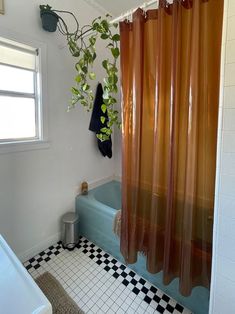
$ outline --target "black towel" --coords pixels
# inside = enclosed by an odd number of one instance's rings
[[[101,84],[99,83],[97,87],[96,94],[93,107],[89,128],[89,130],[94,132],[97,134],[101,133],[100,129],[104,127],[107,127],[108,118],[107,111],[104,113],[102,112],[101,107],[103,103],[103,89]],[[110,134],[109,140],[103,141],[99,141],[101,140],[97,139],[98,143],[98,147],[100,151],[104,157],[106,156],[110,158],[112,157],[112,143],[111,136]],[[100,119],[102,115],[103,116],[107,119],[103,125]]]

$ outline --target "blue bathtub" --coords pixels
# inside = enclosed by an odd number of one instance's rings
[[[119,238],[115,236],[112,230],[113,226],[113,220],[118,209],[121,209],[121,183],[116,181],[111,181],[89,191],[88,195],[84,196],[80,195],[76,197],[76,211],[78,212],[80,219],[80,233],[116,258],[123,263],[125,263],[120,251]],[[162,272],[152,275],[146,270],[145,259],[142,255],[140,255],[137,263],[129,265],[128,266],[140,275],[148,280],[166,293],[191,310],[196,314],[204,314],[208,313],[209,301],[209,290],[203,287],[195,287],[190,297],[183,297],[178,291],[178,279],[174,280],[167,286],[162,283]]]

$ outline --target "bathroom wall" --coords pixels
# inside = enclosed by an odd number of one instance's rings
[[[70,88],[73,82],[74,72],[74,60],[67,51],[64,38],[59,33],[47,33],[41,29],[38,4],[42,1],[34,0],[6,0],[5,5],[5,15],[0,16],[0,37],[2,32],[14,34],[45,43],[47,47],[47,102],[43,104],[48,113],[48,138],[49,148],[3,154],[0,154],[0,232],[6,239],[20,258],[25,259],[58,240],[60,228],[60,218],[63,213],[74,208],[75,195],[82,180],[86,180],[90,183],[109,178],[114,175],[114,157],[110,160],[101,156],[97,148],[95,135],[88,130],[90,116],[82,108],[78,108],[70,113],[66,112],[68,102],[70,98]],[[56,0],[52,1],[48,0],[48,3],[57,8],[73,11],[79,19],[81,26],[101,14],[96,9],[89,6],[85,1],[77,0],[64,1]],[[98,55],[103,56],[104,52],[100,45]],[[98,78],[102,80],[102,71],[98,69]]]
[[[218,157],[216,199],[214,221],[214,242],[213,263],[210,304],[210,314],[235,313],[235,305],[234,301],[235,287],[235,0],[225,0],[223,48],[222,55],[222,69],[221,80],[222,78],[220,109],[220,119],[218,135]]]

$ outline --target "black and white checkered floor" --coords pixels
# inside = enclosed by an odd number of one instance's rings
[[[141,314],[145,313],[184,314],[192,313],[167,295],[110,255],[82,236],[78,245],[73,251],[64,250],[60,242],[35,256],[23,264],[31,275],[35,278],[46,271],[48,271],[58,279],[68,293],[87,314],[102,313],[106,313],[110,314],[117,313],[126,313],[130,314],[135,313]]]

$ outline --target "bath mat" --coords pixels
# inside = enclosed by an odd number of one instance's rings
[[[43,292],[50,302],[52,306],[53,314],[85,314],[70,297],[59,282],[48,272],[46,272],[41,275],[35,280],[37,284]]]

